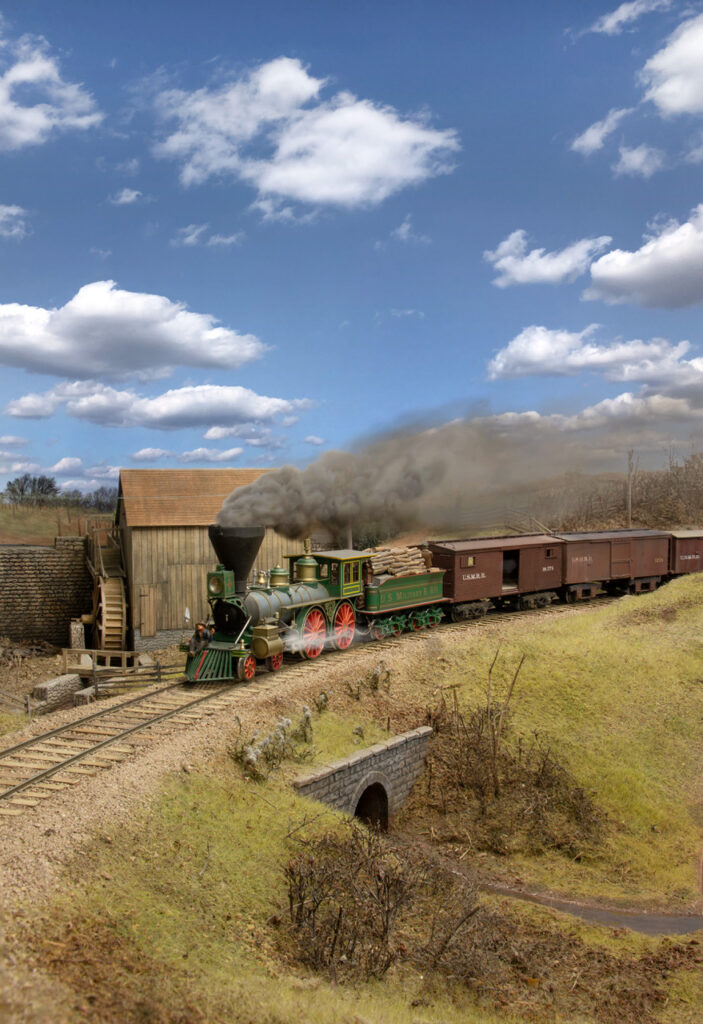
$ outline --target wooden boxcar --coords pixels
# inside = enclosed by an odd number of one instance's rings
[[[630,530],[626,531],[603,531],[587,533],[559,533],[563,543],[563,583],[567,594],[574,599],[593,596],[600,584],[613,591],[631,589],[636,592],[653,590],[669,572],[669,551],[670,533],[653,530]]]

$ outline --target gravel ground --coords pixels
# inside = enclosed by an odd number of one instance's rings
[[[394,676],[391,692],[375,694],[377,720],[387,718],[393,734],[420,724],[416,712],[405,713],[400,695],[404,679],[412,676],[414,686],[427,684],[427,706],[434,704],[441,680],[436,672],[465,662],[468,642],[495,642],[512,630],[513,622],[498,619],[462,630],[399,638],[388,645],[359,646],[353,651],[328,655],[311,664],[293,663],[278,674],[261,673],[251,685],[234,690],[228,710],[188,726],[176,721],[160,727],[156,736],[148,729],[134,737],[135,751],[127,760],[64,790],[21,817],[0,819],[0,1021],[4,1024],[75,1024],[78,1019],[55,980],[46,976],[11,941],[15,923],[36,912],[60,889],[62,872],[74,863],[82,845],[96,834],[113,835],[124,821],[146,809],[167,771],[196,771],[225,750],[235,727],[235,714],[241,721],[244,734],[269,725],[282,713],[295,714],[324,689],[331,694],[330,708],[336,712],[359,711],[360,705],[349,696],[347,688],[383,660]],[[5,745],[83,717],[92,709],[76,708],[41,718],[6,740]],[[120,702],[120,697],[101,703],[101,707]],[[565,614],[580,614],[586,609],[577,607]]]

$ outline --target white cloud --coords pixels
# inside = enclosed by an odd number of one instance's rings
[[[590,340],[599,325],[591,324],[582,331],[553,330],[536,324],[526,328],[492,359],[488,367],[491,379],[543,374],[565,376],[585,372],[600,372],[609,380],[651,382],[659,387],[688,379],[693,375],[703,383],[703,360],[685,361],[683,357],[691,347],[686,340],[674,346],[666,339],[618,341],[605,345],[597,344]]]
[[[0,237],[20,240],[25,237],[29,232],[28,226],[25,219],[27,215],[27,210],[17,205],[8,205],[0,204]]]
[[[663,116],[703,113],[703,13],[680,24],[668,39],[664,47],[652,56],[646,63],[640,74],[641,81],[647,87],[645,98],[652,101]]]
[[[0,444],[10,446],[23,446],[28,443],[28,439],[15,435],[0,435]]]
[[[647,13],[668,9],[671,5],[671,0],[630,0],[619,5],[615,10],[602,15],[585,31],[610,35],[616,35],[621,33],[624,27],[630,25]]]
[[[73,417],[106,426],[128,427],[137,426],[168,430],[189,427],[227,426],[256,421],[270,421],[297,408],[307,408],[311,403],[306,399],[283,399],[260,395],[241,386],[207,385],[188,386],[168,391],[155,397],[144,397],[131,390],[120,391],[100,383],[87,381],[60,384],[46,392],[29,394],[10,402],[5,408],[6,414],[20,418],[47,418],[62,408]]]
[[[394,318],[410,318],[425,319],[425,314],[423,311],[411,308],[402,309],[396,308],[390,308],[390,315]]]
[[[324,102],[318,96],[326,81],[311,77],[298,59],[281,57],[261,65],[246,76],[216,89],[162,91],[156,104],[163,118],[179,126],[156,147],[156,154],[181,162],[181,180],[185,185],[198,184],[213,176],[231,176],[250,183],[260,195],[257,204],[269,218],[295,219],[292,209],[279,206],[282,200],[350,207],[378,203],[400,189],[451,170],[451,156],[460,149],[455,131],[433,129],[420,117],[403,119],[394,108],[359,99],[345,91]]]
[[[156,461],[164,457],[171,456],[174,454],[172,451],[161,448],[147,447],[139,450],[131,455],[132,460],[148,462]]]
[[[204,238],[210,225],[205,224],[191,224],[178,230],[175,237],[171,239],[171,245],[191,247],[204,244],[210,247],[226,247],[241,244],[245,236],[243,231],[236,232],[230,235],[214,234],[208,238]]]
[[[85,378],[100,376],[118,378],[136,374],[143,377],[168,375],[176,365],[232,369],[261,356],[266,349],[258,338],[220,326],[212,315],[189,312],[183,303],[173,302],[162,296],[121,290],[111,281],[99,281],[83,286],[65,306],[52,310],[13,303],[0,304],[0,364],[22,367],[30,371]]]
[[[89,250],[91,254],[96,256],[102,260],[106,259],[112,254],[112,250],[108,249],[102,249],[95,247],[91,247]]]
[[[570,149],[586,156],[602,148],[606,139],[614,132],[619,124],[635,108],[613,108],[608,113],[605,118],[592,124],[581,134],[572,141]]]
[[[63,457],[54,465],[49,468],[46,472],[63,477],[68,476],[83,480],[88,478],[94,483],[99,480],[103,482],[117,480],[119,476],[119,467],[107,465],[102,463],[86,467],[82,459],[78,457]],[[64,482],[63,486],[68,487],[69,483]]]
[[[633,252],[616,249],[607,253],[591,265],[591,286],[584,294],[585,299],[601,299],[609,303],[634,302],[644,306],[675,308],[689,306],[703,302],[703,204],[699,204],[692,212],[688,221],[682,224],[672,221],[664,225],[637,250]]]
[[[171,239],[171,245],[189,247],[199,245],[203,234],[208,228],[208,223],[199,225],[191,224],[177,230],[175,237]]]
[[[228,247],[232,245],[240,245],[245,236],[245,232],[239,231],[228,235],[214,234],[207,240],[206,245],[213,247]]]
[[[142,191],[125,187],[113,196],[109,198],[109,202],[115,205],[130,205],[145,198]]]
[[[52,133],[73,130],[84,130],[99,123],[103,116],[97,109],[92,96],[79,85],[64,81],[61,76],[57,60],[50,55],[48,43],[42,38],[24,36],[15,41],[0,38],[0,65],[3,69],[0,79],[0,149],[13,150],[46,142]]]
[[[140,160],[136,156],[125,160],[117,164],[116,168],[119,172],[132,175],[138,173],[140,166]]]
[[[619,158],[612,168],[616,176],[628,175],[649,178],[655,173],[663,169],[666,163],[666,156],[661,150],[642,144],[636,147],[620,146],[619,151]]]
[[[316,435],[308,435],[304,440],[305,443],[315,446],[321,446],[326,443],[324,439]]]
[[[179,457],[179,461],[187,463],[200,462],[229,462],[241,455],[244,449],[241,447],[236,447],[221,451],[221,450],[203,447],[184,452]]]
[[[414,242],[424,244],[431,242],[430,237],[416,232],[413,227],[411,214],[407,214],[402,223],[390,232],[390,237],[402,242]]]
[[[519,228],[499,244],[495,251],[485,251],[482,256],[499,271],[499,275],[492,283],[502,288],[515,284],[540,283],[558,283],[566,279],[571,280],[586,272],[591,262],[613,239],[609,236],[582,239],[559,251],[547,253],[544,248],[534,249],[528,252],[527,233]]]

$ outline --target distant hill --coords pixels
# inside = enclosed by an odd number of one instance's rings
[[[86,528],[85,515],[64,507],[44,508],[35,508],[0,504],[0,544],[20,544],[53,545],[56,536],[82,535]]]

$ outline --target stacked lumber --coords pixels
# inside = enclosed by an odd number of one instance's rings
[[[381,547],[373,549],[370,559],[374,575],[381,575],[386,574],[398,577],[414,575],[427,572],[424,560],[418,548],[400,547],[400,548]]]

